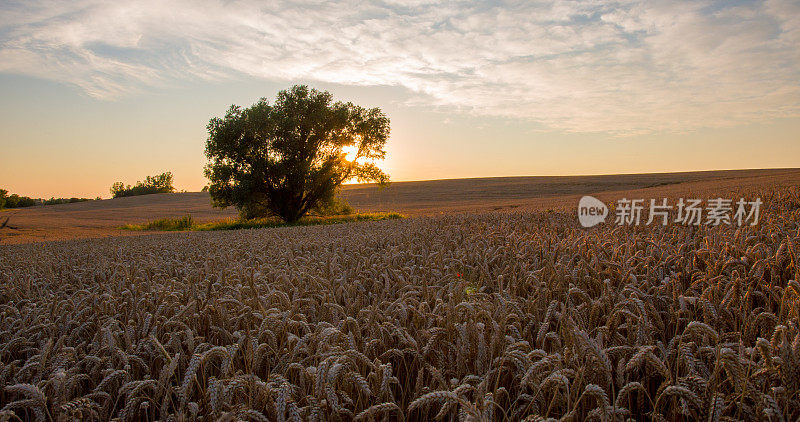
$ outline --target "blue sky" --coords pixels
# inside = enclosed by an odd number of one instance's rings
[[[133,182],[155,172],[172,170],[179,187],[198,191],[203,185],[205,123],[232,104],[247,105],[298,82],[332,91],[336,98],[383,108],[393,121],[388,160],[382,164],[396,180],[515,175],[614,173],[756,167],[797,167],[800,149],[800,6],[796,1],[734,2],[432,2],[282,2],[206,1],[61,2],[56,1],[8,1],[0,5],[0,146],[10,162],[0,169],[0,186],[34,196],[104,195],[113,181]]]

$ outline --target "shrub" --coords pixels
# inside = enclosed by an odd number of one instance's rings
[[[144,182],[139,181],[135,186],[126,185],[122,182],[117,182],[112,185],[110,189],[113,198],[132,196],[161,193],[172,193],[176,191],[173,185],[173,176],[171,172],[166,172],[159,175],[146,177]]]
[[[354,210],[350,204],[344,199],[335,195],[330,200],[322,202],[313,210],[314,214],[322,216],[345,215],[353,214]]]
[[[28,207],[32,206],[37,205],[37,200],[26,196],[20,196],[17,194],[13,194],[4,198],[4,208],[17,208]]]

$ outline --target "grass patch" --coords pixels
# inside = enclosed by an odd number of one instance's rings
[[[190,230],[195,224],[191,215],[188,214],[178,218],[165,218],[142,224],[130,224],[122,226],[121,228],[127,230],[148,230],[173,231]]]
[[[120,227],[126,230],[143,230],[176,231],[188,230],[195,231],[232,230],[241,229],[266,228],[336,224],[352,222],[375,221],[405,218],[402,214],[394,212],[381,212],[379,213],[363,213],[322,217],[311,216],[305,217],[294,223],[287,223],[275,218],[267,218],[244,220],[233,218],[205,223],[195,223],[190,215],[179,218],[166,218],[139,225],[131,224]]]

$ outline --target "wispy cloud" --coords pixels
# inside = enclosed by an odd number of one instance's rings
[[[676,2],[600,1],[484,2],[385,1],[372,3],[311,1],[294,2],[216,1],[63,2],[27,0],[0,5],[0,71],[26,74],[76,85],[92,96],[105,99],[187,78],[217,79],[239,74],[274,80],[312,80],[345,84],[402,86],[413,92],[417,103],[477,114],[532,119],[550,127],[574,131],[606,131],[623,134],[662,130],[679,131],[800,115],[800,7],[794,0],[771,0],[764,2]]]

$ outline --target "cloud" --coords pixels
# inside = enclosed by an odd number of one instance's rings
[[[364,4],[356,1],[330,2],[308,0],[299,2],[212,1],[64,2],[33,0],[0,5],[0,72],[22,73],[78,86],[89,95],[105,100],[182,79],[219,79],[243,74],[271,80],[309,80],[343,84],[402,86],[414,93],[414,103],[461,112],[532,120],[557,129],[584,132],[603,131],[622,134],[689,130],[800,115],[800,7],[791,0],[756,2],[687,2],[591,1],[487,2],[387,1]]]

